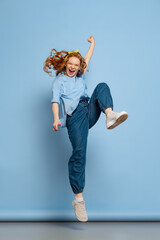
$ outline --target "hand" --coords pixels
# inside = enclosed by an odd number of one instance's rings
[[[59,130],[58,125],[61,125],[61,121],[60,123],[59,119],[58,119],[54,121],[53,126],[53,130],[55,131],[59,131],[60,129]]]
[[[91,43],[95,43],[95,40],[93,36],[90,36],[88,39],[89,42]]]

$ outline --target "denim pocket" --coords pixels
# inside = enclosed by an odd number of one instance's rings
[[[77,109],[78,112],[84,111],[88,112],[88,106],[87,108],[88,104],[87,102],[80,102]]]

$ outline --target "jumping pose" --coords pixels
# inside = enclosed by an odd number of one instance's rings
[[[54,132],[60,130],[57,126],[67,127],[68,135],[73,149],[71,157],[69,158],[68,165],[69,181],[75,197],[72,204],[75,214],[78,220],[84,222],[88,221],[88,218],[85,207],[85,202],[82,194],[85,184],[85,172],[86,158],[87,140],[89,129],[93,127],[99,118],[102,111],[106,116],[106,125],[107,129],[113,129],[128,118],[128,114],[124,111],[120,112],[113,112],[113,101],[110,89],[106,82],[102,82],[98,83],[90,97],[89,98],[86,82],[85,75],[88,65],[93,53],[95,45],[95,41],[93,36],[89,36],[88,41],[91,43],[89,49],[84,58],[81,55],[78,50],[72,52],[64,51],[57,52],[55,49],[52,49],[50,55],[46,60],[43,69],[46,73],[51,74],[48,70],[52,68],[56,71],[56,75],[54,78],[52,88],[52,97],[51,101],[54,120],[53,127]]]

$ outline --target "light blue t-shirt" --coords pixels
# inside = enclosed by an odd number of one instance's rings
[[[87,86],[85,80],[85,75],[83,74],[79,77],[70,77],[66,75],[62,74],[58,74],[60,75],[54,77],[52,85],[52,96],[51,103],[55,102],[59,103],[59,118],[61,123],[61,127],[66,127],[66,122],[67,114],[71,116],[73,111],[75,110],[78,105],[80,98],[83,96],[90,98],[88,95],[88,91]]]

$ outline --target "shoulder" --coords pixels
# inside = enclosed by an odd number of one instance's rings
[[[63,81],[64,77],[64,75],[57,75],[59,76],[54,76],[53,81],[53,83],[57,82],[55,83],[61,83]]]
[[[80,78],[84,79],[85,77],[85,76],[84,72],[81,76],[77,76],[77,78],[79,78],[80,80]]]
[[[87,79],[86,78],[86,74],[83,73],[79,78],[81,78],[83,80]]]
[[[60,89],[62,85],[62,81],[63,81],[62,77],[58,75],[59,76],[55,76],[53,79],[52,84],[52,88],[55,89]]]

